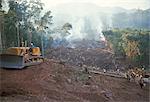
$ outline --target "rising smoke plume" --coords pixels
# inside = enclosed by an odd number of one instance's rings
[[[83,3],[85,4],[80,4],[76,3],[78,4],[64,4],[57,6],[53,12],[54,16],[54,21],[55,27],[59,25],[60,26],[68,22],[71,24],[72,24],[72,28],[69,32],[71,33],[67,36],[65,36],[65,39],[69,41],[76,40],[81,40],[85,39],[90,40],[94,40],[99,41],[101,37],[103,40],[104,38],[101,32],[102,30],[102,26],[101,15],[102,13],[98,6],[97,6],[93,4],[89,4]],[[60,38],[59,34],[54,34],[54,40],[56,36]]]

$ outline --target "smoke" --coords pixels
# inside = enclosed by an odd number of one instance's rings
[[[68,31],[70,33],[65,36],[61,36],[63,35],[59,32],[51,34],[55,42],[55,44],[54,44],[56,47],[56,42],[60,41],[59,43],[60,45],[60,42],[69,42],[69,46],[72,46],[72,44],[74,41],[89,40],[98,41],[105,40],[105,39],[102,33],[102,26],[101,15],[102,13],[98,6],[97,6],[93,4],[89,4],[83,3],[85,4],[65,4],[57,6],[53,11],[52,10],[54,16],[53,19],[53,24],[54,22],[53,28],[59,28],[66,23],[70,23],[72,25],[72,29]]]
[[[3,11],[8,12],[9,8],[8,5],[9,7],[8,2],[8,0],[2,0],[2,10],[5,10]]]

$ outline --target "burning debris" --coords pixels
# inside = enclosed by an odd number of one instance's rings
[[[86,66],[90,69],[98,69],[96,70],[103,69],[109,69],[116,68],[116,65],[114,63],[113,53],[107,50],[105,50],[106,47],[104,43],[99,42],[90,40],[81,40],[83,41],[74,42],[73,45],[75,48],[66,47],[62,46],[60,46],[56,48],[52,48],[47,50],[48,53],[46,55],[48,58],[56,60],[60,60],[68,64],[81,67],[85,65]]]

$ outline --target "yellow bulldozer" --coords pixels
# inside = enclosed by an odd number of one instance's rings
[[[41,54],[41,52],[39,47],[35,47],[31,48],[32,47],[11,47],[7,49],[6,50],[4,53],[0,54],[0,67],[3,68],[12,68],[21,69],[27,66],[35,65],[40,63],[44,61],[44,59]]]

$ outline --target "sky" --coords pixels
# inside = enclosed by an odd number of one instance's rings
[[[48,8],[53,9],[51,8],[56,8],[54,7],[60,5],[58,4],[69,3],[92,3],[102,7],[117,7],[115,6],[120,7],[122,7],[127,9],[131,9],[136,8],[136,9],[140,8],[141,9],[145,9],[150,8],[150,0],[41,0],[44,4],[45,2],[45,7]]]
[[[48,9],[55,9],[56,5],[58,8],[58,4],[59,5],[67,3],[91,3],[97,5],[101,7],[121,7],[127,9],[135,9],[133,8],[140,9],[138,8],[142,9],[146,9],[150,8],[150,0],[41,0],[45,5],[45,7],[43,8]],[[3,10],[4,8],[6,12],[8,10],[8,6],[6,3],[4,6],[3,4]]]

